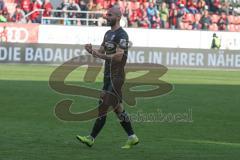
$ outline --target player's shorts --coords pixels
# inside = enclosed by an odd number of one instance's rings
[[[118,100],[121,104],[122,100],[122,92],[121,90],[124,83],[124,79],[120,77],[106,77],[105,75],[104,80],[104,84],[102,89],[105,91],[110,92],[110,93],[115,95],[118,99]]]

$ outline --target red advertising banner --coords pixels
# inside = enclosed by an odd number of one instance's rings
[[[0,42],[3,41],[18,43],[36,43],[38,42],[38,38],[39,24],[27,24],[9,23],[0,23]]]

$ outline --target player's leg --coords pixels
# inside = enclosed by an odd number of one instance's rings
[[[115,95],[112,94],[107,92],[103,95],[103,99],[99,102],[100,104],[98,108],[98,117],[95,122],[90,135],[88,136],[81,136],[77,135],[77,139],[81,141],[83,143],[90,147],[94,144],[94,141],[97,136],[100,132],[105,124],[108,110],[110,106],[116,106],[118,102],[118,100]]]
[[[90,147],[94,144],[94,141],[96,137],[100,132],[105,124],[106,118],[107,109],[104,109],[108,107],[106,106],[104,106],[100,104],[100,106],[98,108],[99,111],[98,118],[96,119],[94,124],[90,135],[88,136],[83,136],[77,135],[77,139],[81,141],[83,143]]]
[[[96,120],[92,129],[92,131],[90,135],[94,140],[100,132],[104,125],[105,125],[107,114],[108,109],[111,104],[110,102],[109,104],[109,100],[111,96],[111,95],[108,94],[110,93],[103,93],[105,94],[101,95],[102,101],[100,98],[99,104],[98,111],[99,109],[98,113],[99,111],[98,118]]]
[[[91,135],[91,137],[95,139],[96,137],[99,133],[103,127],[106,121],[107,112],[109,108],[109,106],[113,106],[117,104],[116,97],[116,96],[111,93],[112,86],[111,85],[111,81],[110,77],[105,76],[103,82],[104,80],[104,83],[100,97],[99,102],[99,113],[98,117],[95,122],[94,126],[90,135]]]
[[[120,103],[119,103],[115,106],[114,107],[114,111],[118,117],[120,121],[121,126],[123,127],[125,131],[128,135],[129,136],[133,135],[134,134],[129,117],[127,113],[124,109],[122,105],[122,93],[121,89],[123,85],[124,81],[122,78],[112,78],[112,91],[118,98]]]
[[[117,116],[120,121],[120,123],[123,128],[129,137],[130,136],[134,134],[134,131],[133,131],[129,116],[128,115],[126,111],[124,109],[121,103],[119,104],[115,107],[114,112],[115,112]]]
[[[121,89],[124,82],[124,80],[120,78],[113,78],[112,81],[113,92],[115,93],[118,98],[120,103],[119,103],[115,106],[114,107],[114,111],[119,119],[121,125],[127,134],[128,135],[128,139],[127,142],[122,148],[131,148],[133,144],[134,145],[135,145],[139,143],[139,141],[137,137],[134,133],[131,123],[130,118],[126,111],[125,111],[123,106],[122,103],[122,93]]]
[[[77,139],[81,141],[81,142],[86,144],[87,146],[91,147],[94,143],[94,141],[97,135],[98,135],[105,124],[106,120],[106,114],[107,110],[109,107],[108,103],[107,105],[107,100],[108,96],[106,96],[106,92],[111,84],[110,77],[104,77],[104,81],[103,90],[100,95],[98,110],[98,115],[97,119],[96,119],[94,124],[90,135],[88,136],[83,136],[77,135]]]
[[[131,123],[130,118],[127,113],[124,109],[121,103],[119,103],[114,109],[114,111],[118,117],[120,121],[120,123],[123,128],[127,134],[128,135],[128,139],[125,145],[121,147],[127,149],[132,147],[132,146],[137,144],[139,143],[139,139],[138,138],[134,133]]]

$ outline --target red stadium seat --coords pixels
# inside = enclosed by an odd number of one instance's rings
[[[229,24],[233,24],[234,22],[234,16],[233,15],[229,15],[227,16],[229,23]]]
[[[236,20],[236,24],[240,24],[240,16],[235,16],[238,18]]]
[[[233,24],[229,24],[228,26],[228,30],[232,32],[235,32],[235,25]]]
[[[219,16],[215,14],[214,13],[211,17],[212,24],[213,23],[217,23],[219,19]]]
[[[236,31],[240,32],[240,25],[238,25],[238,30]]]
[[[233,25],[235,26],[235,30],[236,32],[240,32],[240,25]]]
[[[201,14],[195,14],[195,21],[200,21],[200,20],[202,16]]]
[[[212,23],[209,27],[209,30],[214,31],[218,31],[218,27],[216,23],[213,24]]]
[[[234,16],[233,20],[233,24],[238,24],[238,16]]]
[[[224,14],[221,16],[225,19],[227,15],[225,14]]]

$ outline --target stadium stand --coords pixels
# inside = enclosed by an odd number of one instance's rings
[[[104,14],[107,9],[113,6],[120,7],[123,14],[122,24],[127,27],[159,28],[170,29],[185,29],[189,30],[194,29],[200,29],[216,31],[220,30],[239,31],[240,19],[240,5],[239,0],[228,1],[228,0],[165,0],[119,0],[45,0],[0,0],[0,22],[4,22],[31,23],[54,24],[73,25],[94,25],[103,26],[105,25]],[[21,18],[24,15],[24,20],[15,20]],[[20,5],[20,9],[16,10]],[[22,14],[23,10],[24,14]]]

